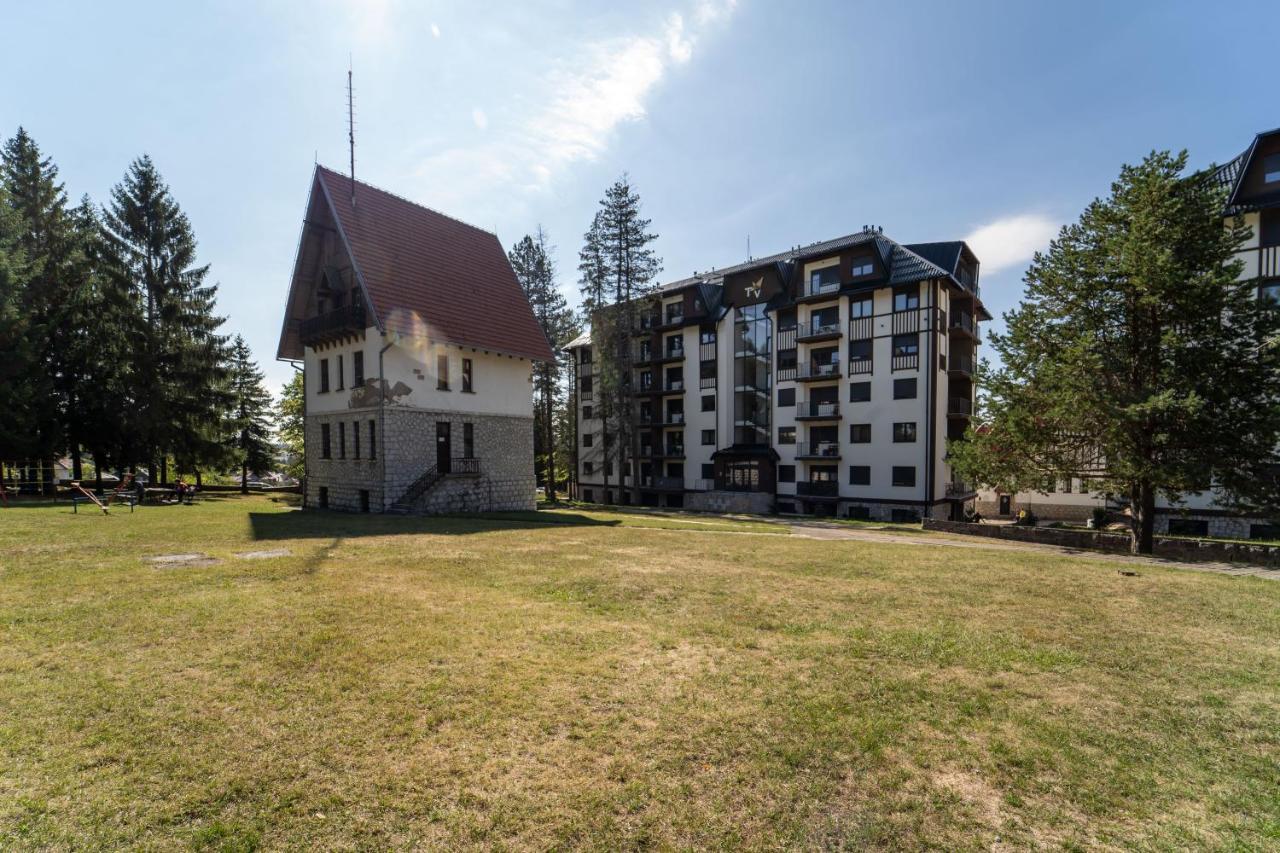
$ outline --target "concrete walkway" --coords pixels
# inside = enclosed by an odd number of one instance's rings
[[[1193,571],[1217,573],[1238,576],[1249,576],[1280,581],[1280,570],[1255,565],[1214,562],[1186,562],[1161,558],[1124,555],[1050,545],[1006,542],[992,539],[940,533],[915,532],[889,528],[883,529],[863,528],[818,521],[792,521],[790,525],[793,536],[821,540],[848,540],[882,543],[992,550],[1001,550],[1045,553],[1084,558],[1130,566],[1157,566]]]

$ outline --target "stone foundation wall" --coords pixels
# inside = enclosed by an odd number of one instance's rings
[[[1066,504],[1040,500],[1020,501],[1016,499],[1011,500],[1009,515],[1000,516],[998,500],[986,500],[978,499],[975,503],[976,511],[987,518],[1014,518],[1020,509],[1025,508],[1041,519],[1063,521],[1084,521],[1090,518],[1095,507],[1104,507],[1101,502],[1094,505]]]
[[[321,488],[326,489],[328,509],[357,512],[361,510],[361,491],[368,491],[369,511],[380,512],[384,502],[382,447],[377,447],[377,458],[369,460],[368,421],[377,419],[377,409],[307,415],[305,423],[306,460],[305,505],[309,508],[321,508]],[[331,459],[322,458],[322,424],[330,424],[330,438]],[[346,458],[341,458],[339,443],[339,423],[346,424]],[[360,431],[360,459],[354,457],[355,445],[352,430],[358,423]]]
[[[480,475],[450,475],[441,480],[415,503],[412,511],[425,514],[503,510],[531,510],[536,508],[534,464],[534,418],[387,407],[385,412],[386,506],[390,506],[426,471],[436,464],[436,424],[442,421],[450,422],[451,456],[456,460],[465,457],[465,424],[471,424],[473,431],[472,455],[480,461]]]
[[[773,511],[774,495],[756,492],[720,491],[703,491],[687,492],[684,497],[684,508],[696,511],[723,513],[768,514]]]

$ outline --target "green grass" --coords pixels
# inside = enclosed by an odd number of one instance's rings
[[[56,506],[0,509],[0,847],[19,848],[297,849],[639,847],[1025,848],[1266,848],[1280,845],[1280,583],[1152,567],[1125,578],[1106,560],[1027,552],[798,538],[773,523],[670,513],[563,511],[470,518],[412,519],[293,511],[264,497],[217,497],[193,506],[149,507],[106,517]],[[148,556],[199,552],[214,563],[159,568]],[[289,556],[246,560],[237,553],[287,548]]]

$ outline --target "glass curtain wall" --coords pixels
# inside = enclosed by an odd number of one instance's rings
[[[772,323],[764,303],[737,308],[735,328],[734,392],[734,438],[737,445],[769,445],[770,436],[771,362]]]

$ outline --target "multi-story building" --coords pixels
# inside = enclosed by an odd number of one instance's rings
[[[1257,280],[1259,297],[1280,300],[1280,128],[1258,134],[1246,150],[1219,168],[1215,174],[1229,196],[1222,216],[1229,222],[1240,215],[1253,233],[1237,253],[1243,264],[1240,280]],[[984,488],[976,505],[982,514],[994,517],[1010,517],[1024,507],[1047,519],[1076,520],[1086,518],[1095,508],[1120,509],[1124,504],[1096,491],[1090,479],[1074,478],[1048,483],[1043,491],[1011,494]],[[1157,498],[1156,533],[1273,538],[1280,534],[1272,520],[1246,517],[1219,507],[1214,491],[1183,495],[1179,502],[1171,502],[1162,496]]]
[[[531,363],[553,355],[496,236],[384,191],[317,166],[303,224],[277,356],[302,366],[305,390],[305,501],[307,506],[360,511],[428,512],[534,508],[535,500]]]
[[[945,441],[962,435],[973,413],[974,380],[980,321],[990,319],[979,297],[977,258],[963,241],[904,245],[870,229],[667,284],[637,307],[629,389],[641,447],[634,467],[643,504],[714,510],[771,511],[884,519],[959,515],[975,491],[951,477]],[[614,454],[606,454],[597,366],[603,358],[586,335],[571,344],[577,392],[577,497],[586,501],[627,502],[631,491],[631,471],[614,470]]]

